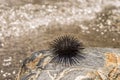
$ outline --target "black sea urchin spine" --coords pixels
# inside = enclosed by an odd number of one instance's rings
[[[50,46],[52,50],[52,54],[53,52],[54,58],[53,57],[52,62],[59,63],[66,66],[74,65],[79,63],[80,59],[85,58],[80,54],[82,53],[81,50],[85,49],[83,48],[83,44],[78,40],[72,36],[66,35],[65,36],[61,36],[54,40],[53,41],[50,45]]]

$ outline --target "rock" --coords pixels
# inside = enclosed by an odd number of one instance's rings
[[[26,69],[20,68],[19,73],[17,79],[18,80],[51,80],[120,80],[120,49],[104,48],[86,48],[83,52],[84,54],[82,55],[86,58],[80,61],[80,64],[68,67],[69,66],[63,66],[60,64],[55,64],[51,62],[50,62],[52,58],[52,53],[49,51],[38,52],[39,54],[33,60],[30,60],[31,59],[32,59],[32,55],[30,58],[29,56],[29,61],[30,62],[25,63],[26,67],[27,67]],[[33,64],[32,66],[34,66],[34,68],[30,68],[31,65],[27,65],[29,64]],[[34,65],[34,64],[39,63],[40,66],[36,65],[38,66]],[[36,61],[36,59],[38,59],[40,60]],[[42,57],[40,58],[40,54]],[[33,54],[35,55],[34,52]],[[36,62],[34,62],[35,60]],[[44,67],[43,65],[44,63]]]

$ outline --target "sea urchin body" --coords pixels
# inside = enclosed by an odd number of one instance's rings
[[[78,41],[80,40],[78,40],[72,36],[64,35],[66,36],[61,36],[54,40],[53,41],[50,45],[52,50],[52,54],[53,52],[54,57],[52,61],[52,62],[59,63],[63,65],[68,66],[73,65],[79,63],[79,61],[82,57],[83,59],[83,56],[81,56],[81,50],[84,49],[82,45],[83,44]]]

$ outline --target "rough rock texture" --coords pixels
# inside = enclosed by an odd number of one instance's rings
[[[30,57],[28,58],[32,59],[31,61],[26,63],[26,66],[30,68],[28,70],[27,68],[25,69],[21,68],[18,75],[17,80],[50,80],[120,80],[120,49],[104,48],[87,48],[82,52],[84,52],[83,56],[86,58],[81,60],[79,65],[72,66],[68,67],[63,66],[60,64],[55,64],[50,62],[51,58],[52,58],[51,53],[50,51],[38,52],[37,55],[39,52],[39,55],[35,56],[37,57],[33,59],[33,55]],[[33,64],[40,62],[39,61],[41,62],[39,68]],[[33,66],[34,66],[34,68],[30,67]],[[36,59],[40,58],[39,59],[39,60]],[[37,53],[32,53],[35,54]],[[27,65],[30,64],[32,65]],[[43,65],[45,66],[40,66]]]

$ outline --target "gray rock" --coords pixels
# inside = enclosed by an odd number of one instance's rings
[[[116,76],[119,72],[120,74],[119,69],[119,61],[120,63],[119,59],[116,63],[114,60],[115,56],[114,58],[114,54],[118,60],[120,57],[119,58],[120,53],[120,49],[106,48],[87,48],[82,52],[85,54],[81,54],[86,58],[82,59],[81,58],[80,64],[75,65],[71,66],[67,67],[69,66],[64,66],[60,64],[56,64],[49,61],[50,60],[52,59],[48,59],[48,64],[45,65],[41,68],[39,68],[31,69],[31,72],[29,70],[27,73],[27,71],[21,74],[19,74],[19,76],[21,79],[22,80],[32,80],[30,79],[37,80],[93,80],[98,79],[96,80],[101,80],[100,77],[102,77],[102,78],[102,80],[108,80],[108,79],[112,80],[113,80],[113,75],[110,74],[113,73],[110,71],[116,69],[119,71],[113,71],[114,75],[116,72]],[[44,64],[47,59],[48,56],[52,58],[51,53],[49,50],[48,52],[44,53],[40,53],[44,55],[47,53],[48,55],[41,59],[40,62],[43,58],[45,60],[40,64]],[[35,72],[35,74],[31,76],[28,76],[33,73],[32,72]],[[114,79],[119,80],[119,78],[117,77]],[[25,77],[27,76],[27,78],[25,79],[22,78]],[[108,66],[108,65],[110,65],[109,69]],[[118,63],[118,65],[115,64]],[[111,75],[112,77],[112,79],[111,79]],[[102,76],[107,76],[105,77]],[[20,80],[19,78],[18,80]],[[111,64],[112,63],[114,64]],[[96,74],[97,73],[99,74]]]

